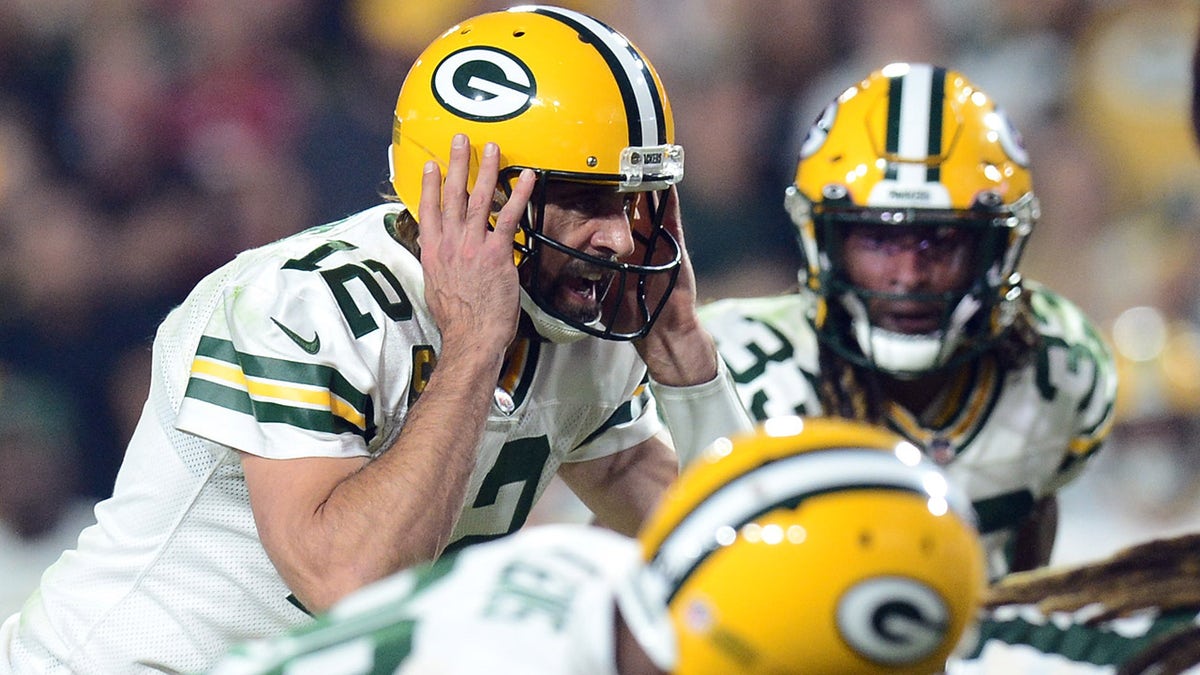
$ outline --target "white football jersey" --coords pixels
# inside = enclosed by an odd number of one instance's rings
[[[530,528],[505,539],[469,548],[432,564],[395,575],[351,594],[315,623],[285,637],[239,645],[219,663],[211,675],[249,675],[281,672],[344,675],[375,673],[459,675],[494,675],[616,675],[614,625],[617,588],[640,560],[637,540],[589,526],[560,524]]]
[[[1109,433],[1115,390],[1113,359],[1093,326],[1077,307],[1035,283],[1028,286],[1042,346],[1026,366],[1004,373],[988,355],[963,366],[959,380],[923,414],[916,417],[897,404],[887,408],[887,425],[925,450],[972,498],[988,553],[990,576],[997,577],[1009,569],[1005,548],[1035,503],[1070,480]],[[817,393],[819,378],[819,342],[809,319],[812,299],[800,294],[757,298],[720,300],[700,309],[702,321],[714,337],[748,411],[757,420],[786,415],[825,415]]]
[[[24,606],[11,655],[20,672],[135,672],[143,670],[200,671],[234,642],[274,634],[307,622],[258,540],[237,450],[269,458],[373,456],[394,442],[436,362],[441,337],[425,305],[422,272],[417,260],[390,235],[399,204],[387,204],[244,253],[206,278],[160,326],[155,342],[150,396],[119,473],[113,496],[96,507],[97,524],[83,532],[76,550],[66,552],[44,578],[39,592]],[[645,367],[631,344],[590,338],[564,345],[519,340],[502,372],[451,548],[517,531],[561,463],[602,457],[632,447],[662,429],[644,381]]]

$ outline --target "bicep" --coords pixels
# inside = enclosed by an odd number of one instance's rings
[[[597,459],[560,465],[558,473],[563,480],[595,515],[598,524],[628,535],[633,536],[658,502],[664,490],[676,478],[678,471],[678,460],[668,444],[657,436],[653,436],[623,451]]]

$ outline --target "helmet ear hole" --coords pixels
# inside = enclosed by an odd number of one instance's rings
[[[859,533],[858,540],[859,546],[864,549],[869,549],[872,547],[873,539],[872,533],[868,530],[864,530]]]

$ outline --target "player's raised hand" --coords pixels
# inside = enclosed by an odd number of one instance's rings
[[[500,150],[495,143],[485,143],[479,161],[479,170],[473,187],[467,190],[472,147],[464,134],[454,136],[444,181],[435,162],[426,163],[419,209],[419,237],[427,303],[442,334],[444,347],[460,339],[470,348],[504,349],[514,336],[519,312],[519,280],[513,257],[513,240],[534,185],[534,173],[528,169],[522,172],[491,228],[488,224],[497,185]]]
[[[681,263],[678,275],[659,316],[649,334],[633,343],[650,370],[651,377],[662,384],[679,385],[694,384],[710,380],[716,373],[716,350],[711,338],[702,327],[696,311],[697,294],[695,277],[685,242],[677,186],[672,186],[659,197],[665,202],[655,205],[645,198],[640,200],[634,215],[634,227],[645,229],[650,221],[650,208],[655,207],[663,209],[662,227],[678,242]],[[668,291],[665,279],[655,279],[655,288],[647,288],[647,299],[656,298]],[[663,246],[663,255],[674,254],[674,248]],[[632,295],[624,299],[627,306],[633,302]],[[666,260],[654,260],[661,264]]]

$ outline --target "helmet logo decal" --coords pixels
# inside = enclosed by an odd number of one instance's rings
[[[450,54],[434,70],[432,82],[433,95],[442,106],[457,116],[480,122],[496,122],[513,118],[529,108],[536,93],[536,84],[532,73],[526,64],[509,52],[490,47],[468,47]]]
[[[913,664],[923,660],[938,650],[949,635],[950,619],[948,607],[939,594],[924,583],[912,579],[897,577],[873,577],[859,583],[842,596],[838,603],[837,622],[839,633],[848,646],[869,661],[894,666]]]

